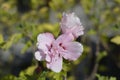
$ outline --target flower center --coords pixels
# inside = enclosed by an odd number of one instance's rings
[[[65,50],[67,49],[61,44],[63,43],[59,43],[59,46],[63,48]]]

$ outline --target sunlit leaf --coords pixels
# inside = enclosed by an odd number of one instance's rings
[[[88,31],[88,34],[91,35],[95,35],[97,32],[93,29],[92,29]]]
[[[22,34],[18,33],[16,33],[12,35],[6,42],[6,44],[1,48],[5,49],[9,49],[12,45],[13,44],[14,44],[19,41],[22,37]]]
[[[4,42],[4,40],[2,34],[0,34],[0,44]]]
[[[46,80],[46,78],[48,74],[48,72],[44,72],[46,71],[42,72],[40,76],[39,76],[37,80]]]
[[[113,77],[103,76],[99,74],[96,74],[97,80],[117,80],[116,77]]]
[[[110,79],[108,80],[117,80],[116,77],[110,77]]]
[[[114,0],[118,3],[120,3],[120,0]]]
[[[116,36],[112,38],[111,41],[112,42],[118,45],[120,45],[120,36]]]
[[[32,45],[32,42],[30,41],[28,41],[23,48],[21,52],[22,53],[26,53],[24,52],[28,50],[27,49]]]
[[[28,76],[33,75],[33,73],[37,66],[35,65],[29,67],[28,68],[20,73],[20,76],[25,75],[30,75]]]
[[[16,80],[16,77],[12,75],[6,75],[6,76],[0,79],[1,80]]]
[[[107,52],[105,51],[101,52],[99,52],[97,58],[98,63],[103,57],[107,56]]]

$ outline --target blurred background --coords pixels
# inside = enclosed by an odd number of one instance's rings
[[[120,0],[0,0],[0,80],[58,80],[59,76],[53,78],[52,76],[55,76],[55,73],[50,72],[48,75],[45,71],[46,70],[44,64],[41,62],[37,62],[34,57],[34,52],[37,50],[36,45],[36,39],[38,34],[44,32],[49,32],[53,33],[56,38],[59,35],[60,31],[60,21],[62,17],[62,13],[65,12],[69,12],[67,13],[73,12],[79,17],[84,27],[84,30],[85,34],[76,40],[82,43],[84,47],[84,51],[83,53],[77,61],[71,62],[67,64],[65,62],[63,69],[67,71],[67,80],[120,80]],[[42,76],[38,77],[39,76],[35,75],[40,73],[42,73]],[[46,78],[43,79],[44,75]],[[60,75],[62,74],[61,72]]]

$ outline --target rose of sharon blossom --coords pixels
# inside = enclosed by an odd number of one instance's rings
[[[48,68],[55,72],[60,72],[62,69],[62,64],[63,58],[66,59],[71,60],[75,61],[74,60],[78,59],[81,54],[83,51],[83,47],[80,43],[76,42],[73,42],[74,38],[74,36],[73,35],[69,33],[70,34],[63,34],[61,35],[55,40],[52,34],[50,33],[42,33],[44,34],[39,34],[38,37],[38,44],[37,42],[38,51],[35,52],[35,58],[39,61],[45,60],[46,62],[46,64],[47,68]]]
[[[63,33],[72,33],[75,38],[78,38],[79,36],[84,34],[83,30],[84,30],[79,18],[77,16],[76,17],[74,13],[68,13],[70,14],[64,13],[63,12],[63,16],[61,22],[61,29]]]

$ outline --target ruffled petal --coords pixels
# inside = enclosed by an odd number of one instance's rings
[[[79,18],[73,13],[68,13],[70,14],[64,13],[63,12],[63,16],[61,22],[61,29],[63,33],[72,33],[75,38],[77,38],[81,35],[83,35],[83,31],[84,29],[81,23]]]
[[[74,29],[70,31],[72,32],[73,31],[73,35],[76,39],[77,38],[82,35],[84,34],[84,29],[82,25],[78,25],[77,27],[74,27]]]

